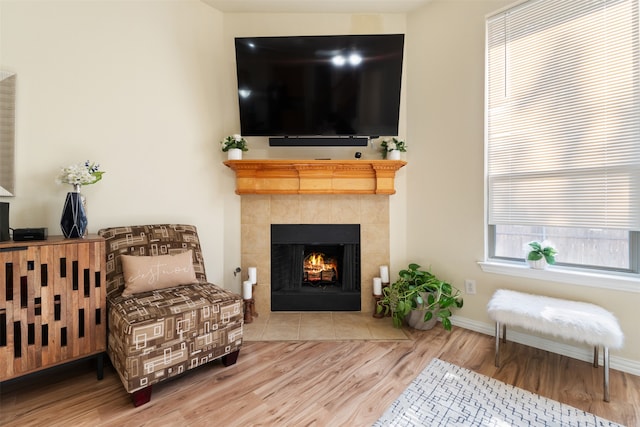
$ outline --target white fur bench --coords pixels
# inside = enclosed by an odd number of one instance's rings
[[[500,326],[502,325],[502,341],[506,343],[506,326],[516,326],[528,330],[588,344],[594,346],[594,367],[599,367],[598,354],[599,347],[603,346],[604,370],[604,400],[609,402],[609,349],[622,348],[624,337],[616,318],[609,312],[598,306],[593,304],[529,294],[508,290],[496,290],[488,305],[488,314],[496,323],[495,366],[499,367]]]

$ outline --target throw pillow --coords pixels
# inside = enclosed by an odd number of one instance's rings
[[[193,266],[192,249],[181,254],[173,255],[147,256],[138,256],[122,255],[121,259],[125,284],[125,288],[122,294],[124,296],[129,296],[133,294],[167,288],[182,285],[198,283]]]

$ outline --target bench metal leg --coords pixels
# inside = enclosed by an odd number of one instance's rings
[[[604,367],[604,401],[608,402],[610,401],[609,382],[609,348],[603,345]]]
[[[500,365],[500,323],[496,321],[495,330],[495,367],[499,367]]]
[[[593,363],[593,367],[598,368],[599,366],[599,346],[594,346],[594,352]]]

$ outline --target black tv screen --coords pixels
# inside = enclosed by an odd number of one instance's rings
[[[235,40],[241,131],[243,136],[329,136],[338,137],[361,136],[372,137],[397,135],[399,114],[404,38],[404,34],[378,34],[373,35],[306,36],[286,37],[242,37]]]

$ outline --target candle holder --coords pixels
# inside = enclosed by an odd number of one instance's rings
[[[252,317],[258,317],[259,315],[256,309],[255,304],[255,300],[253,304],[251,304],[251,313]],[[255,287],[257,286],[257,282],[255,283],[253,283],[252,290],[252,295],[255,295]]]
[[[375,300],[373,316],[375,318],[383,318],[384,316],[384,310],[379,313],[378,312],[378,306],[380,305],[380,301],[383,295],[379,295],[373,294],[373,296]]]
[[[253,321],[253,313],[255,309],[254,306],[254,300],[255,299],[252,298],[248,299],[244,299],[244,323],[252,323]]]
[[[387,315],[383,314],[383,316],[389,317],[391,316],[391,312],[390,308],[388,309],[386,309],[386,305],[386,304],[382,306],[385,308],[384,310],[383,308],[383,313],[387,313],[385,314]],[[390,283],[388,282],[383,282],[382,285],[383,292],[382,292],[384,295],[384,289],[390,286]]]

